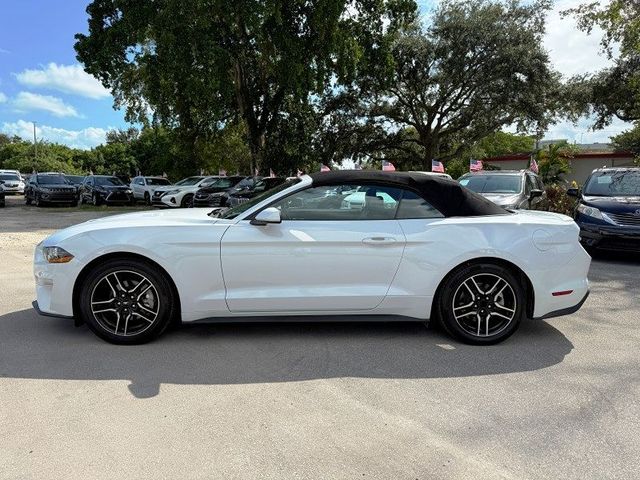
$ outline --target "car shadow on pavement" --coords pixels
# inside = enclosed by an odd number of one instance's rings
[[[560,363],[574,346],[559,330],[545,322],[526,321],[512,337],[497,346],[475,347],[456,342],[435,329],[428,329],[416,322],[332,323],[313,322],[305,323],[202,324],[179,327],[154,342],[139,346],[116,346],[103,342],[85,327],[74,328],[70,320],[40,317],[29,309],[0,316],[0,376],[12,378],[82,380],[130,380],[129,390],[139,399],[158,395],[161,383],[199,385],[286,382],[342,377],[410,379],[478,376],[538,370]]]

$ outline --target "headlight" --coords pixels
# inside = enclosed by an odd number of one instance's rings
[[[180,190],[179,190],[175,189],[177,190],[171,190],[167,191],[162,195],[174,195],[180,192]]]
[[[601,220],[605,220],[600,210],[596,208],[581,204],[577,206],[577,210],[581,213],[587,216]]]
[[[128,189],[126,190],[125,191],[126,194],[131,194],[132,192],[132,190]]]
[[[40,190],[43,192],[49,192],[50,190],[49,188],[45,187],[40,187]]]
[[[43,254],[48,263],[67,263],[74,258],[70,253],[63,249],[59,247],[43,247]]]

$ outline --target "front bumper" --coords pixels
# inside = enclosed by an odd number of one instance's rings
[[[71,193],[67,193],[57,192],[48,193],[42,192],[40,196],[41,201],[51,203],[73,203],[77,202],[78,198],[77,194],[75,192]]]
[[[5,184],[4,189],[4,193],[7,194],[13,194],[20,195],[24,194],[24,187],[7,187]]]
[[[108,204],[125,204],[132,203],[134,200],[133,194],[129,194],[122,192],[110,192],[105,196],[103,197],[103,201]]]
[[[607,250],[611,250],[635,252],[640,252],[640,228],[620,226],[585,223],[579,223],[580,229],[580,240],[583,245],[587,247]]]

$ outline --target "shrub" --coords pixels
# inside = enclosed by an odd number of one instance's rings
[[[576,205],[576,200],[573,198],[568,196],[566,192],[566,187],[561,184],[556,183],[547,186],[545,188],[547,196],[548,204],[547,210],[553,212],[572,216]]]

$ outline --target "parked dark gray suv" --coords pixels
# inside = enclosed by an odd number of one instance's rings
[[[458,179],[460,184],[481,195],[498,205],[508,209],[526,209],[535,210],[546,209],[547,199],[544,186],[539,176],[528,170],[489,170],[485,171],[468,173]]]

